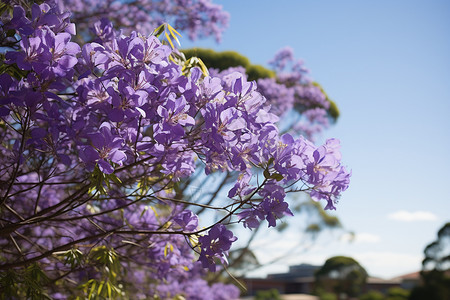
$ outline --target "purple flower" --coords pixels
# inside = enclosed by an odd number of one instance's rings
[[[229,198],[233,198],[234,196],[238,196],[241,198],[245,198],[245,196],[247,196],[256,189],[256,188],[250,185],[250,180],[252,176],[251,173],[247,172],[242,172],[238,177],[236,182],[234,186],[229,190],[228,195]]]
[[[215,283],[211,286],[212,293],[214,296],[213,300],[234,300],[238,299],[240,295],[240,292],[239,288],[234,285],[230,284],[226,284],[219,282]]]
[[[50,79],[53,74],[63,77],[72,72],[74,67],[78,62],[76,56],[81,50],[79,45],[73,42],[70,42],[71,36],[70,34],[65,32],[54,35],[52,31],[46,32],[42,31],[42,38],[45,39],[47,47],[49,48],[52,55],[51,61],[49,63],[49,67],[47,75]]]
[[[263,197],[263,201],[260,205],[266,216],[266,219],[269,227],[276,227],[276,220],[281,218],[282,216],[287,215],[293,216],[293,215],[288,206],[288,203],[284,202],[285,195],[284,188],[274,182],[268,182],[259,193]]]
[[[237,239],[230,230],[226,229],[226,228],[223,224],[217,223],[211,228],[207,234],[198,238],[201,251],[200,255],[199,260],[204,268],[208,268],[209,270],[214,272],[216,269],[216,263],[213,258],[219,258],[223,263],[227,263],[226,255],[232,244]]]
[[[89,134],[91,145],[83,147],[79,157],[89,166],[96,162],[101,171],[106,174],[110,174],[114,172],[114,168],[108,161],[108,160],[119,165],[123,164],[127,157],[124,151],[120,150],[122,147],[123,139],[113,134],[111,127],[108,123],[103,123],[99,129],[99,132]]]
[[[104,17],[99,20],[99,21],[95,22],[93,27],[92,30],[94,32],[95,36],[97,36],[102,44],[107,44],[113,41],[116,37],[115,31],[114,30],[113,25],[109,19]]]
[[[175,216],[174,219],[175,223],[181,227],[183,231],[191,232],[196,230],[198,226],[198,219],[197,215],[196,215],[189,210],[185,210]]]
[[[265,215],[263,210],[260,205],[256,207],[250,209],[246,209],[239,213],[238,214],[239,220],[242,221],[243,219],[243,226],[246,228],[253,229],[259,227],[260,223],[260,221],[264,219]]]
[[[205,37],[214,36],[219,42],[223,32],[227,26],[229,19],[229,14],[223,10],[222,6],[214,3],[210,0],[192,0],[164,1],[142,0],[137,3],[129,2],[98,0],[65,0],[59,2],[59,5],[66,9],[72,10],[76,18],[84,21],[77,24],[83,35],[87,35],[92,24],[101,18],[107,18],[113,20],[118,27],[123,29],[124,34],[128,34],[135,29],[145,35],[151,34],[155,28],[168,20],[172,20],[170,23],[176,28],[186,32],[188,37],[194,40],[200,37]]]
[[[158,106],[157,111],[158,115],[162,118],[163,123],[161,132],[168,133],[172,133],[181,136],[185,136],[184,127],[194,125],[195,121],[193,117],[188,114],[189,106],[186,102],[185,97],[177,97],[172,93],[168,95],[167,100],[163,104]],[[156,134],[155,139],[158,140],[158,136]]]
[[[7,62],[11,64],[15,63],[23,70],[29,70],[33,69],[38,72],[42,72],[42,71],[46,66],[45,62],[47,62],[51,60],[52,55],[48,47],[42,40],[42,38],[37,36],[38,37],[23,37],[20,43],[21,46],[24,51],[14,52],[13,51],[6,53]]]
[[[336,177],[337,173],[337,169],[340,164],[341,155],[339,151],[339,141],[335,139],[330,139],[326,141],[326,144],[319,147],[313,152],[313,162],[309,163],[307,167],[307,171],[310,176],[309,182],[314,184],[318,184],[323,182],[330,181]]]
[[[31,35],[34,31],[34,29],[32,25],[30,20],[26,17],[26,13],[23,7],[19,6],[15,6],[13,10],[13,17],[8,27],[13,28],[17,30],[23,35]]]

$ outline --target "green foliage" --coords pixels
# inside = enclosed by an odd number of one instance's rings
[[[337,300],[337,296],[335,294],[327,292],[321,292],[323,293],[319,293],[319,295],[318,295],[320,300]]]
[[[448,222],[439,230],[437,236],[437,240],[427,245],[424,251],[425,257],[422,263],[424,270],[428,270],[432,269],[442,271],[448,270],[450,265],[450,222]]]
[[[281,298],[278,290],[276,289],[269,289],[271,290],[257,291],[257,292],[255,296],[255,300],[281,300]]]
[[[49,283],[50,280],[45,273],[37,263],[32,263],[20,272],[12,269],[0,272],[0,299],[28,299],[32,300],[51,299],[44,291],[44,286]]]
[[[123,285],[119,282],[119,279],[122,269],[117,253],[113,249],[109,249],[105,246],[99,246],[92,250],[89,255],[88,260],[95,265],[97,270],[100,275],[100,278],[91,278],[84,283],[78,286],[78,288],[81,292],[83,296],[77,296],[75,300],[94,299],[118,299],[123,296],[125,296],[123,289]]]
[[[275,73],[272,71],[260,65],[252,65],[248,58],[234,51],[229,51],[217,52],[211,49],[194,48],[192,49],[186,49],[182,51],[187,58],[196,57],[200,58],[203,63],[209,67],[218,69],[222,71],[230,67],[234,67],[241,66],[245,68],[247,73],[249,81],[256,80],[262,78],[275,77]]]
[[[13,6],[8,4],[4,2],[0,3],[0,15],[2,15],[6,12],[8,12],[8,14],[12,16],[13,8]]]
[[[284,176],[280,174],[275,172],[272,174],[270,174],[270,172],[268,168],[266,168],[263,173],[264,177],[267,179],[275,179],[277,181],[281,181],[284,177]]]
[[[72,270],[73,269],[79,266],[81,266],[83,259],[83,253],[79,250],[75,248],[72,248],[72,249],[65,251],[57,253],[55,253],[55,255],[60,256],[64,259],[64,263],[70,266]]]
[[[327,94],[323,88],[319,83],[315,82],[312,83],[312,84],[320,89],[323,94],[324,94],[326,98],[329,103],[329,107],[327,111],[328,113],[335,122],[339,117],[340,113],[340,112],[335,102],[330,99]]]
[[[206,76],[207,72],[205,65],[211,68],[219,69],[221,71],[229,68],[230,67],[236,67],[240,66],[245,68],[249,81],[251,81],[263,78],[275,78],[276,76],[275,72],[260,65],[253,65],[248,58],[234,51],[229,51],[217,52],[211,49],[196,48],[188,49],[181,50],[187,59],[182,71],[187,74],[190,69],[195,66],[200,67]],[[329,103],[329,107],[327,110],[328,114],[333,121],[337,120],[340,114],[339,110],[335,102],[330,99],[320,84],[316,82],[311,83],[318,87],[326,97],[326,98]]]
[[[315,295],[321,300],[337,300],[338,298],[336,294],[328,292],[324,289],[322,287],[318,287],[316,286],[314,290],[314,295]]]
[[[429,284],[427,285],[415,287],[412,291],[408,299],[411,300],[448,300],[450,296],[449,292],[448,291],[447,292],[445,287],[440,285]]]
[[[438,231],[437,240],[427,245],[424,250],[425,258],[422,263],[423,268],[421,273],[422,285],[414,288],[411,292],[409,299],[414,300],[424,299],[431,300],[446,300],[450,299],[450,222],[448,222]]]
[[[0,300],[18,298],[19,294],[19,287],[18,285],[19,281],[19,277],[17,273],[13,270],[7,270],[3,272],[0,272],[0,291],[2,291],[2,293],[0,293]]]
[[[4,74],[4,73],[8,74],[13,77],[19,80],[26,77],[28,73],[28,71],[21,70],[17,65],[18,64],[4,64],[3,62],[5,59],[4,55],[0,54],[0,74]]]
[[[106,195],[107,191],[106,187],[107,187],[109,191],[111,187],[111,182],[113,182],[121,186],[122,182],[114,173],[110,174],[106,174],[101,171],[97,165],[91,175],[90,182],[90,184],[88,193],[92,195]]]
[[[431,300],[446,300],[450,299],[450,276],[446,272],[435,270],[429,271],[422,271],[421,276],[423,284],[414,288],[411,292],[409,299],[412,300],[420,300],[424,299]]]
[[[330,104],[329,109],[328,107],[328,112],[332,118],[333,120],[337,120],[340,115],[340,112],[336,103],[332,100],[327,97],[327,99]]]
[[[166,23],[164,23],[154,30],[153,33],[154,36],[159,37],[164,33],[164,38],[165,36],[166,40],[170,45],[172,49],[175,49],[172,39],[175,40],[180,46],[180,43],[177,36],[181,36],[181,34],[173,28],[170,24]]]
[[[120,287],[121,286],[117,286],[112,282],[108,280],[101,280],[91,279],[84,284],[79,287],[84,291],[84,296],[77,296],[75,300],[90,299],[88,300],[95,299],[117,299],[125,294],[123,292]]]
[[[378,291],[372,290],[371,290],[359,297],[359,300],[384,300],[385,298],[384,294]]]
[[[212,68],[216,68],[220,70],[224,70],[230,67],[242,66],[245,67],[251,64],[250,63],[249,59],[245,57],[234,51],[217,52],[211,49],[194,48],[192,49],[186,49],[182,50],[186,57],[187,58],[193,57],[197,57],[201,58],[204,63],[208,66]]]
[[[192,57],[188,59],[183,63],[182,72],[183,70],[183,75],[188,76],[192,68],[197,67],[198,67],[201,69],[204,76],[208,76],[210,74],[209,73],[208,69],[204,63],[200,58],[196,57]]]
[[[101,268],[104,268],[107,274],[111,279],[115,279],[120,270],[120,263],[116,253],[113,249],[109,249],[105,246],[100,246],[93,249],[90,253],[89,257],[90,261]]]
[[[410,294],[410,291],[404,289],[399,287],[393,287],[388,290],[388,291],[386,300],[407,300]]]
[[[250,65],[246,67],[246,72],[250,81],[255,80],[262,78],[271,78],[275,77],[275,73],[271,70],[268,69],[261,65],[254,65],[250,64]]]

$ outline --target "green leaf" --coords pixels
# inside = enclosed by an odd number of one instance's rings
[[[165,34],[166,38],[170,44],[172,48],[172,49],[176,49],[175,48],[172,42],[170,37],[166,31]]]
[[[91,281],[91,285],[90,292],[88,296],[88,299],[93,299],[92,296],[94,295],[94,291],[96,286],[96,281],[92,279],[89,281]]]
[[[4,15],[2,14],[8,10],[11,10],[11,7],[5,3],[1,3],[0,6],[0,15]]]
[[[154,36],[159,37],[165,30],[165,24],[163,24],[161,25],[154,30],[153,33]]]
[[[278,173],[275,173],[270,176],[271,179],[275,179],[277,181],[281,181],[284,177],[284,176]]]
[[[203,76],[209,76],[209,72],[207,67],[204,63],[200,58],[196,58],[198,59],[198,64],[199,64],[203,74],[205,75]]]
[[[107,288],[108,298],[111,298],[112,293],[111,292],[111,285],[109,281],[107,283]]]
[[[1,64],[0,67],[0,74],[6,73],[10,75],[19,80],[27,76],[28,72],[28,71],[21,70],[16,64],[10,64],[12,65],[6,64]]]
[[[177,42],[180,47],[181,47],[181,44],[179,40],[178,39],[177,35],[181,37],[181,34],[176,31],[170,24],[167,24],[167,28],[169,29],[171,35]]]
[[[105,282],[103,280],[99,285],[97,292],[98,295],[100,295]]]
[[[169,250],[171,252],[173,252],[173,248],[174,249],[172,244],[168,243],[165,245],[164,252],[164,257],[168,257],[166,256],[169,254]]]
[[[122,181],[113,173],[111,174],[110,174],[107,176],[117,184],[120,185],[122,184]]]
[[[82,261],[83,257],[83,253],[79,250],[75,248],[72,248],[72,249],[65,251],[57,253],[53,253],[57,256],[63,256],[65,259],[64,264],[69,265],[70,265],[72,269],[80,265]]]
[[[178,32],[169,24],[167,24],[167,26],[169,30],[173,36],[178,35],[181,37],[182,35]]]
[[[46,274],[40,267],[37,263],[33,263],[27,267],[23,276],[23,282],[25,291],[26,289],[26,294],[27,298],[32,299],[49,299],[48,295],[45,294],[43,287],[45,285],[50,281]]]
[[[183,75],[187,76],[190,72],[191,69],[195,67],[199,67],[201,69],[204,76],[209,76],[209,72],[207,67],[203,61],[199,58],[194,56],[185,61],[182,67]]]
[[[265,169],[263,173],[263,174],[266,179],[270,179],[271,176],[269,171],[267,170],[269,169]]]
[[[6,34],[7,37],[13,37],[16,33],[17,32],[13,29],[11,29],[7,31]],[[1,16],[1,11],[0,14]]]
[[[18,288],[19,278],[17,273],[12,269],[8,270],[7,269],[4,273],[0,273],[0,286],[4,288],[2,291],[3,291],[5,299],[9,299],[18,298],[18,293],[19,289]],[[2,298],[0,297],[0,299],[4,299]]]

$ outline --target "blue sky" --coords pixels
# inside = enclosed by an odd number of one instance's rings
[[[206,47],[218,50],[235,50],[250,58],[252,63],[265,65],[281,47],[290,46],[311,71],[311,77],[322,85],[328,94],[339,106],[341,113],[338,123],[321,137],[335,137],[341,140],[344,163],[353,171],[351,186],[344,194],[335,213],[346,228],[356,233],[356,240],[352,243],[346,242],[342,234],[326,233],[310,249],[248,275],[263,276],[267,273],[286,271],[289,264],[306,263],[322,264],[326,258],[335,255],[346,255],[354,257],[373,275],[387,278],[419,270],[424,247],[435,239],[437,230],[450,219],[450,1],[419,1],[409,0],[353,1],[313,0],[269,1],[264,0],[224,1],[213,0],[231,14],[230,25],[219,45],[212,40],[182,41],[182,47]],[[264,263],[299,241],[300,233],[295,228],[282,235],[271,232],[260,238],[256,252]],[[265,243],[268,237],[274,238],[276,242]]]

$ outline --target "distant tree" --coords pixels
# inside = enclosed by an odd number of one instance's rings
[[[249,81],[258,79],[263,78],[275,78],[275,72],[260,65],[255,65],[251,64],[249,59],[241,54],[235,51],[229,51],[217,52],[211,49],[193,48],[189,49],[182,50],[186,57],[187,58],[193,57],[197,57],[201,59],[207,67],[218,69],[219,71],[223,71],[231,67],[241,67],[245,68],[245,71],[248,76]]]
[[[366,271],[357,261],[350,257],[340,256],[334,256],[336,257],[329,258],[321,268],[315,273],[315,279],[316,287],[325,289],[327,291],[335,292],[339,300],[343,295],[353,297],[359,295],[362,287],[365,283],[368,276]]]
[[[450,299],[450,278],[449,274],[450,268],[450,222],[448,222],[439,230],[437,236],[438,236],[437,240],[427,245],[424,251],[425,257],[422,263],[422,269],[421,273],[422,285],[413,289],[409,298],[411,300],[419,300],[423,299],[436,300],[446,300]]]
[[[426,247],[424,251],[425,257],[422,263],[424,271],[429,270],[446,271],[450,269],[450,222],[448,222],[439,230],[437,236],[438,236],[437,240],[431,243]]]

